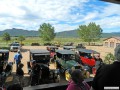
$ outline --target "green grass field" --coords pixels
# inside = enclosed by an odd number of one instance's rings
[[[73,45],[81,44],[79,43],[87,44],[87,42],[83,42],[80,38],[56,38],[52,41],[50,42],[53,43],[57,43],[57,42],[61,44],[59,45],[63,45],[67,43],[72,42],[75,44]],[[45,45],[43,44],[47,42],[45,42],[39,37],[26,37],[24,41],[21,43],[25,45],[25,46],[29,46],[33,43],[39,43],[41,45]],[[7,42],[3,40],[2,41],[2,37],[0,37],[0,47],[7,47],[13,42],[21,42],[17,40],[17,37],[11,37],[11,40]],[[100,41],[94,43],[98,44],[102,44],[103,40],[102,38]]]

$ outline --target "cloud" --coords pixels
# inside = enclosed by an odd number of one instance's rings
[[[114,15],[120,15],[120,5],[114,4],[110,4],[106,7],[104,7],[102,11],[100,12],[102,12],[101,16],[104,17]]]
[[[10,26],[5,28],[16,27],[17,25],[26,27],[27,25],[28,29],[32,28],[30,27],[31,23],[35,24],[34,28],[36,25],[37,27],[39,23],[40,24],[44,22],[48,22],[53,23],[53,21],[54,21],[58,22],[62,20],[63,21],[71,22],[69,21],[73,20],[72,21],[78,18],[73,17],[75,16],[70,14],[71,13],[71,9],[72,7],[76,7],[81,8],[84,3],[89,1],[87,0],[80,0],[82,1],[76,0],[71,0],[73,1],[65,0],[66,1],[58,0],[30,0],[32,1],[28,0],[11,0],[13,1],[9,0],[1,0],[0,3],[0,18],[4,18],[1,23],[3,22],[7,25],[5,26]],[[13,20],[12,22],[11,24],[11,20]],[[23,24],[21,25],[18,24]]]
[[[61,24],[63,25],[59,24],[54,24],[56,25],[52,25],[56,28],[54,29],[57,30],[56,32],[64,31],[73,30],[79,27],[76,25],[72,26],[68,24]]]
[[[96,23],[101,25],[103,29],[119,27],[120,15],[120,6],[115,4],[112,4],[101,2],[94,0],[53,0],[0,0],[0,30],[3,30],[9,28],[18,28],[32,30],[38,30],[40,24],[44,23],[48,23],[52,24],[55,28],[55,31],[58,32],[67,30],[71,30],[76,29],[79,25],[83,24],[87,24],[90,22],[96,22]],[[97,4],[100,3],[99,5]],[[114,19],[114,23],[113,21]]]

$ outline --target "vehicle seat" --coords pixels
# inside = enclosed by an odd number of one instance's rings
[[[49,78],[49,73],[50,75],[49,71],[49,67],[45,66],[46,65],[41,65],[42,71],[42,73],[41,78],[46,79],[44,78]]]

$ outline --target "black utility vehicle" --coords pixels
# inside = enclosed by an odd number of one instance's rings
[[[47,50],[37,49],[33,49],[35,50],[30,50],[30,61],[27,62],[28,71],[29,75],[32,71],[31,67],[30,62],[34,60],[36,61],[36,64],[40,66],[40,69],[42,72],[40,76],[42,78],[38,78],[39,84],[41,84],[53,82],[59,82],[60,78],[59,71],[58,69],[50,69],[49,66],[50,56],[50,52]],[[45,81],[42,79],[47,78],[47,81],[43,82]]]

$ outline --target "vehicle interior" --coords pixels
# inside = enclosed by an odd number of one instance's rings
[[[92,57],[90,53],[79,52],[80,56],[85,57],[91,59]]]
[[[74,60],[75,59],[75,55],[71,54],[63,54],[57,53],[57,57],[62,59],[65,60]]]
[[[44,63],[45,64],[49,62],[50,60],[50,55],[43,55],[37,54],[33,54],[32,57],[33,60],[36,60],[36,63]]]
[[[4,61],[8,59],[8,58],[7,54],[3,53],[0,53],[0,75],[3,71],[3,69],[5,65],[3,64],[5,64]]]

